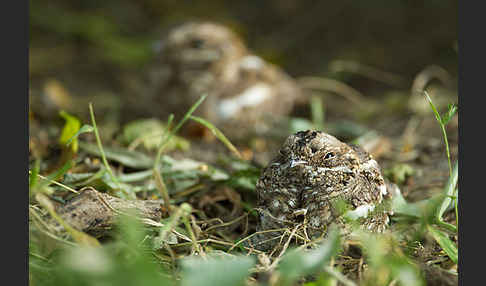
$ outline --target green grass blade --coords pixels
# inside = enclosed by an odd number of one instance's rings
[[[157,153],[155,161],[154,166],[159,166],[161,156],[164,149],[166,145],[169,141],[167,140],[165,141],[162,139]],[[166,128],[164,129],[163,138],[168,138],[169,135],[167,135],[170,129],[174,116],[173,114],[170,114],[166,125]]]
[[[454,243],[448,238],[448,236],[441,231],[430,225],[428,225],[427,228],[432,236],[436,241],[442,248],[454,263],[458,263],[458,250]]]
[[[191,119],[201,124],[210,130],[224,145],[240,159],[242,158],[241,154],[239,152],[236,148],[227,138],[222,132],[211,123],[202,118],[195,116],[190,116],[190,120]]]
[[[40,168],[40,159],[36,159],[35,163],[34,161],[34,166],[29,177],[29,190],[31,190],[35,188],[37,184],[38,180],[38,176]]]
[[[30,177],[30,183],[31,185],[34,174],[37,182],[37,178],[41,178],[44,180],[40,183],[34,183],[29,189],[29,196],[31,197],[36,194],[45,192],[47,187],[51,184],[55,184],[64,188],[66,188],[76,193],[77,191],[65,186],[61,184],[56,181],[63,176],[74,166],[74,162],[72,160],[68,160],[62,167],[57,170],[46,177],[41,176],[35,169],[31,172],[29,169]]]
[[[436,216],[436,220],[437,218],[440,222],[442,220],[442,216],[446,210],[453,200],[452,197],[456,196],[455,191],[458,179],[458,162],[456,161],[452,174],[449,178],[449,179],[443,191],[444,198],[440,206],[437,211]]]
[[[153,168],[153,176],[155,180],[156,186],[160,193],[164,201],[164,204],[169,212],[170,214],[171,210],[170,203],[170,199],[167,188],[159,171],[157,168]]]
[[[108,162],[102,145],[101,140],[98,129],[96,124],[93,107],[92,103],[89,103],[89,107],[92,124],[94,131],[99,151],[101,155],[103,163],[111,179],[117,186],[119,191],[132,198],[135,198],[134,194],[130,194],[123,188],[121,186],[118,180],[115,175],[114,175]]]
[[[437,121],[442,125],[442,120],[440,115],[438,111],[432,101],[427,92],[424,89],[424,94],[432,109]]]
[[[458,195],[457,197],[458,193],[458,187],[457,189],[456,187],[455,192],[454,206],[456,218],[456,223],[457,227],[459,225],[458,222]]]
[[[440,115],[428,94],[425,90],[424,93],[428,101],[439,124],[442,132],[445,145],[446,149],[446,153],[448,161],[450,176],[452,176],[452,168],[448,141],[447,134],[445,128],[445,126],[450,120],[455,113],[457,109],[458,108],[454,108],[454,105],[449,105],[449,109],[447,114],[442,117]]]
[[[169,132],[168,136],[166,136],[164,141],[162,141],[157,154],[156,160],[154,166],[154,168],[158,168],[158,164],[160,160],[160,157],[163,152],[163,151],[167,144],[178,131],[182,126],[190,117],[192,114],[199,106],[205,99],[207,96],[207,94],[203,94],[199,99],[189,110],[184,116],[182,120],[176,125],[174,129]],[[169,120],[172,121],[170,117],[169,116]]]
[[[74,166],[74,162],[72,160],[68,160],[62,167],[54,172],[47,176],[43,183],[40,183],[36,189],[37,190],[41,190],[51,184],[51,181],[55,181],[59,179],[61,177]]]
[[[313,96],[311,99],[311,104],[310,102],[311,109],[312,121],[315,126],[315,128],[319,130],[323,130],[324,126],[324,117],[325,115],[324,110],[324,106],[322,97],[318,96]]]
[[[72,143],[74,139],[78,139],[77,138],[80,134],[92,132],[94,131],[94,128],[90,125],[86,124],[82,126],[72,137],[67,140],[66,145],[68,146]]]

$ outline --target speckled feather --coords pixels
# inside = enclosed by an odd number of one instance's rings
[[[381,203],[384,197],[388,195],[386,184],[381,174],[379,165],[368,153],[358,146],[349,145],[324,132],[309,130],[296,133],[288,137],[279,152],[278,156],[264,169],[256,187],[258,195],[258,209],[260,216],[257,231],[261,231],[282,228],[291,228],[298,223],[306,222],[306,232],[309,238],[322,235],[330,224],[335,223],[344,227],[345,222],[336,205],[339,199],[345,201],[351,208],[350,214],[362,219],[362,227],[368,230],[382,232],[388,223],[388,215],[385,211],[368,213]],[[281,232],[268,232],[256,236],[252,243],[256,245],[264,241],[280,236]],[[279,239],[262,244],[258,248],[267,250],[274,246]]]

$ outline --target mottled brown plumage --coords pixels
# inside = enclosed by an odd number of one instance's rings
[[[176,119],[181,117],[202,94],[208,94],[207,98],[194,114],[205,118],[217,126],[230,138],[240,139],[253,133],[262,134],[268,131],[279,116],[286,115],[291,111],[296,97],[300,96],[301,91],[295,82],[280,69],[248,51],[241,39],[229,29],[220,25],[206,22],[200,23],[191,22],[174,28],[163,41],[157,68],[153,70],[151,77],[156,87],[149,108],[162,118],[166,118],[171,113],[176,114]]]
[[[293,229],[296,225],[301,224],[305,230],[301,235],[310,239],[325,234],[325,230],[334,223],[340,226],[346,232],[346,217],[360,222],[363,228],[373,231],[382,232],[385,228],[389,220],[387,211],[378,207],[384,196],[388,196],[387,188],[377,163],[368,153],[358,146],[349,145],[324,132],[309,130],[296,133],[288,137],[280,150],[279,154],[263,171],[261,177],[257,183],[258,203],[258,210],[260,214],[257,231],[262,231],[283,228]],[[268,250],[277,244],[283,232],[268,232],[256,236],[253,242],[257,248]],[[348,213],[343,213],[339,205],[340,201],[348,205]],[[271,241],[262,243],[267,240]]]

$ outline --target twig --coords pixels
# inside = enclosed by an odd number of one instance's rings
[[[296,225],[290,234],[288,239],[284,245],[281,252],[279,253],[278,257],[274,260],[270,266],[270,270],[271,269],[275,268],[278,263],[290,244],[291,240],[294,236],[298,229],[303,224],[299,224],[297,225]]]
[[[205,230],[205,232],[209,232],[211,230],[216,228],[221,227],[227,226],[237,222],[238,221],[242,219],[248,215],[247,213],[246,213],[241,216],[231,221],[224,223],[212,226]]]
[[[59,186],[66,189],[71,192],[79,194],[79,192],[69,187],[58,182],[45,177],[39,174],[37,174],[38,177],[44,180],[49,181],[49,182]],[[29,169],[29,174],[31,174],[31,172]]]
[[[234,248],[235,244],[233,243],[222,241],[210,238],[206,239],[198,240],[196,242],[201,244],[202,243],[214,243],[223,245],[228,246],[233,246],[226,252],[229,252]],[[190,245],[192,245],[192,242],[187,242],[185,243],[181,243],[175,244],[172,246],[180,247]],[[256,253],[265,253],[262,251],[246,247],[242,247],[245,249],[249,251],[253,251]]]
[[[103,148],[98,130],[95,119],[93,107],[92,103],[90,101],[89,106],[90,114],[93,127],[97,143],[102,159],[103,163],[109,174],[111,179],[113,180],[119,189],[127,195],[129,196],[128,192],[122,188],[118,180],[115,175],[114,175],[108,162]]]
[[[282,228],[278,229],[273,229],[261,231],[256,232],[250,235],[239,241],[232,247],[227,251],[230,251],[234,249],[234,248],[243,242],[259,234],[271,232],[275,232],[284,231],[288,229],[286,228]]]

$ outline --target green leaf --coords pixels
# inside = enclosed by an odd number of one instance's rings
[[[406,202],[401,193],[397,195],[393,195],[391,205],[393,212],[397,215],[402,215],[410,217],[417,219],[421,217],[424,211],[426,205],[429,201],[428,199],[412,203],[410,203]]]
[[[154,165],[154,160],[150,157],[141,152],[135,151],[128,151],[127,149],[114,147],[104,147],[104,151],[107,159],[118,162],[125,166],[137,169],[145,169],[150,168]],[[97,156],[101,156],[101,153],[99,149],[96,144],[94,144],[83,142],[79,142],[79,146],[85,151],[89,153]]]
[[[151,170],[146,170],[138,172],[133,172],[126,174],[119,174],[118,177],[119,181],[125,183],[131,183],[145,180],[149,178],[153,175],[153,171]]]
[[[324,268],[328,264],[332,257],[338,254],[340,250],[340,238],[339,233],[336,229],[332,229],[328,234],[328,236],[324,243],[314,250],[307,252],[297,249],[292,250],[285,254],[280,263],[278,269],[282,281],[286,286],[294,282],[301,277],[307,275],[314,273]]]
[[[214,135],[232,152],[239,158],[242,159],[241,155],[234,145],[230,142],[224,134],[211,123],[202,118],[195,116],[190,116],[190,120],[191,119],[203,125],[210,130],[211,130]]]
[[[131,146],[129,148],[135,147],[139,144],[143,144],[146,150],[156,150],[161,144],[163,139],[168,133],[166,125],[158,119],[154,118],[147,119],[141,119],[130,122],[123,127],[123,141]],[[190,141],[178,136],[174,136],[173,140],[166,146],[166,150],[170,150],[179,149],[184,151],[189,149],[190,145]]]
[[[423,286],[424,282],[419,269],[400,249],[400,242],[392,235],[371,233],[363,231],[358,231],[356,236],[362,244],[362,248],[369,266],[363,285],[390,285],[391,281],[396,281],[400,285],[410,285]]]
[[[138,192],[143,190],[143,187],[129,184],[121,183],[123,182],[117,181],[118,182],[113,181],[112,177],[107,174],[107,172],[105,172],[101,178],[101,182],[105,184],[106,186],[107,187],[113,190],[116,190],[120,188],[120,189],[126,193],[132,195],[130,196],[134,196],[134,193]]]
[[[63,183],[66,184],[72,184],[72,185],[87,179],[91,178],[94,174],[95,173],[69,173],[71,174],[66,174],[63,179]]]
[[[63,118],[65,119],[65,123],[59,139],[59,143],[63,146],[67,145],[68,141],[77,133],[80,128],[81,124],[80,120],[74,116],[71,115],[64,111],[60,111],[59,115]],[[78,148],[77,140],[75,140],[72,145],[71,148],[73,152],[77,152]]]
[[[94,131],[94,129],[91,125],[85,124],[66,142],[66,145],[70,145],[80,134],[92,132]]]
[[[249,275],[250,268],[254,266],[255,262],[252,257],[242,256],[229,257],[221,256],[223,257],[205,259],[198,257],[193,257],[182,259],[182,277],[181,286],[193,286],[191,285],[208,286],[245,285],[245,280]]]
[[[447,235],[433,226],[428,224],[427,228],[429,232],[436,241],[442,248],[453,262],[457,264],[458,260],[458,250],[455,244],[451,241]]]

